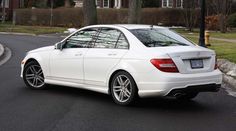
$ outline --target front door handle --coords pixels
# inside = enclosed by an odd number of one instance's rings
[[[84,54],[80,53],[76,53],[75,56],[82,56]]]

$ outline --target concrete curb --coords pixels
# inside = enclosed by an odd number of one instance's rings
[[[0,61],[3,55],[5,50],[2,44],[0,44]]]
[[[36,35],[38,34],[23,33],[9,32],[0,32],[0,35],[12,35],[27,36],[33,36],[46,37],[50,37],[48,38],[53,37],[57,37],[52,34],[56,34],[58,33],[47,34],[40,34]],[[60,33],[58,34],[60,34],[59,37],[64,38],[68,36],[70,34]]]
[[[229,61],[225,59],[219,59],[218,62],[218,66],[221,71],[222,71],[223,75],[223,82],[224,82],[231,87],[235,89],[236,89],[236,64]]]
[[[0,66],[7,62],[10,58],[11,58],[12,54],[11,50],[9,48],[5,47],[1,44],[0,45]]]
[[[36,34],[25,33],[21,33],[11,32],[0,32],[0,34],[6,35],[10,35],[8,34],[13,35],[23,35],[32,36],[36,36]]]

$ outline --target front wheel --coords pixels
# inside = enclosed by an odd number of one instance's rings
[[[114,101],[116,103],[120,105],[129,105],[133,103],[137,97],[137,88],[136,84],[134,80],[130,74],[124,71],[121,71],[114,75],[113,79],[112,77],[111,88],[111,94]]]
[[[27,63],[25,66],[23,73],[23,77],[24,81],[27,86],[28,87],[32,89],[44,89],[46,86],[44,82],[44,75],[40,65],[35,61],[30,61],[32,62]]]

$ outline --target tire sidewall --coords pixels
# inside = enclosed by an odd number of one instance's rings
[[[117,73],[112,77],[112,81],[110,85],[110,89],[112,98],[113,98],[114,102],[120,105],[124,105],[124,106],[133,104],[134,103],[136,98],[137,98],[137,87],[135,82],[132,76],[128,73],[124,71],[121,71]],[[127,101],[123,102],[118,101],[114,94],[113,89],[113,84],[115,80],[119,75],[124,75],[130,80],[131,84],[131,95],[129,99]]]
[[[30,85],[26,79],[26,72],[30,66],[35,65],[39,65],[41,69],[41,66],[37,63],[39,62],[34,61],[30,61],[32,62],[27,63],[24,68],[23,73],[23,78],[24,82],[28,88],[29,87],[31,89],[38,90],[45,89],[46,85],[45,82],[43,86],[36,88]]]

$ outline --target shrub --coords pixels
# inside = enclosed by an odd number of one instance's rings
[[[229,27],[236,27],[236,13],[235,13],[233,14],[232,14],[228,17],[227,24]]]
[[[206,26],[207,29],[210,30],[218,30],[219,28],[218,24],[219,26],[219,16],[218,15],[214,15],[212,16],[207,16],[205,20]]]
[[[165,26],[180,25],[185,25],[183,18],[183,10],[181,9],[153,8],[143,8],[142,10],[141,19],[141,23],[144,24],[151,24],[156,25],[159,23],[163,23],[161,24]],[[23,25],[41,25],[48,26],[50,25],[51,11],[50,9],[17,9],[15,10],[16,14],[16,24]],[[53,17],[52,22],[53,26],[79,27],[83,26],[83,13],[81,8],[58,8],[53,10]],[[123,24],[127,23],[128,19],[128,9],[98,9],[98,24]]]

